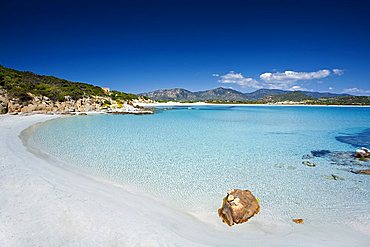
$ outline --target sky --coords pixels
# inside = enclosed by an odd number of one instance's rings
[[[122,1],[81,1],[57,0],[51,1],[31,0],[23,1],[0,1],[1,14],[0,65],[46,75],[50,75],[74,81],[85,82],[122,91],[137,93],[161,89],[179,87],[194,91],[212,89],[220,86],[246,92],[254,91],[260,88],[275,88],[289,90],[305,90],[362,95],[370,95],[370,0],[331,0],[231,1],[150,1],[144,0]]]

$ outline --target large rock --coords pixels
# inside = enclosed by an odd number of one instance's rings
[[[235,224],[240,224],[248,221],[252,217],[259,212],[260,208],[259,204],[257,200],[252,193],[248,190],[232,189],[228,193],[224,199],[221,207],[218,211],[219,216],[221,217],[223,222],[231,226]]]

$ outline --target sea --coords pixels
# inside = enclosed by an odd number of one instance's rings
[[[220,221],[217,217],[217,210],[228,190],[233,188],[248,189],[257,197],[261,205],[261,213],[264,218],[271,221],[285,221],[295,218],[303,218],[307,221],[317,224],[350,224],[354,227],[365,224],[368,228],[370,220],[370,176],[354,173],[362,169],[370,169],[370,161],[356,159],[352,156],[355,150],[364,146],[370,147],[370,107],[307,106],[229,105],[157,107],[153,115],[115,115],[105,114],[65,117],[45,122],[34,129],[27,142],[28,146],[40,151],[46,156],[59,161],[61,165],[124,186],[129,189],[154,198],[169,206],[193,215],[204,221]],[[304,165],[305,160],[314,163],[314,167]]]

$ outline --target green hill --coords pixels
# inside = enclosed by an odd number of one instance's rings
[[[117,91],[113,91],[108,94],[100,87],[85,83],[79,82],[73,82],[51,76],[38,75],[31,72],[24,72],[0,66],[0,89],[6,92],[9,98],[14,98],[23,101],[33,100],[31,95],[48,97],[51,101],[65,101],[66,95],[75,100],[92,96],[107,96],[114,97],[114,99],[127,100],[131,100],[137,98],[137,96],[133,94],[129,94]]]
[[[301,102],[310,100],[314,100],[316,99],[312,97],[307,95],[302,92],[298,91],[294,91],[288,93],[276,95],[266,96],[263,99],[263,101],[270,102],[283,102],[288,101],[297,102]]]

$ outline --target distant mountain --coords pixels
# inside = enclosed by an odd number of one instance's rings
[[[266,102],[283,102],[287,101],[300,102],[305,101],[318,99],[311,96],[306,95],[305,92],[299,91],[292,91],[294,92],[290,92],[282,94],[275,95],[265,96],[262,100]]]
[[[146,93],[139,94],[148,97],[154,100],[161,101],[168,101],[168,100],[181,102],[188,101],[227,101],[240,102],[255,101],[266,100],[266,96],[273,96],[286,95],[286,96],[279,98],[284,99],[289,100],[290,97],[294,97],[291,100],[301,98],[304,99],[310,99],[331,98],[343,96],[350,96],[347,94],[340,94],[326,93],[306,91],[288,91],[276,89],[260,89],[250,93],[243,93],[236,90],[221,87],[210,90],[193,92],[188,90],[180,88],[158,90]],[[277,100],[279,97],[273,97]]]
[[[247,100],[247,99],[246,95],[238,91],[232,89],[228,89],[220,87],[215,89],[197,92],[193,93],[196,95],[197,100],[211,101],[211,100],[232,101],[243,101]]]
[[[244,94],[248,99],[249,100],[258,100],[263,98],[266,96],[278,95],[287,93],[288,91],[281,90],[277,89],[260,89],[250,93],[246,93]]]
[[[188,90],[180,88],[176,88],[172,89],[168,89],[158,90],[151,92],[139,94],[142,96],[145,96],[150,98],[154,100],[164,100],[169,101],[167,100],[178,101],[193,101],[197,100],[195,93],[192,92]]]
[[[211,90],[192,92],[188,90],[180,88],[170,89],[158,90],[151,92],[139,94],[142,96],[145,96],[158,101],[168,100],[179,101],[205,101],[216,100],[229,101],[246,101],[247,99],[244,93],[234,90],[220,87],[215,89]]]

